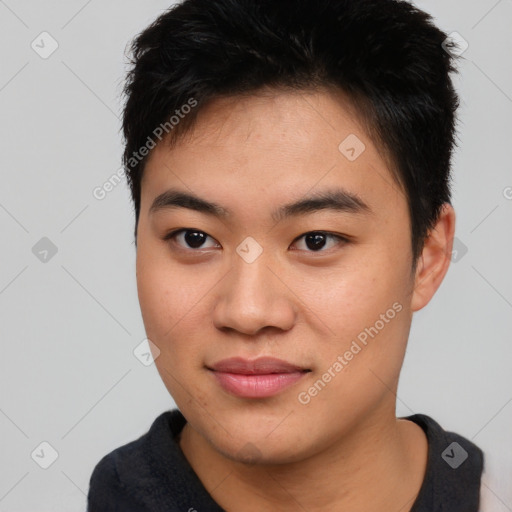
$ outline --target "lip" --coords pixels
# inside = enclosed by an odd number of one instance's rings
[[[253,360],[249,360],[237,357],[222,360],[209,367],[217,381],[224,390],[233,395],[246,398],[263,398],[273,396],[296,383],[310,370],[286,361],[270,357],[263,357]]]

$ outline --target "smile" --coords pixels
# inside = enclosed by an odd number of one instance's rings
[[[250,361],[240,358],[232,358],[223,360],[209,367],[218,383],[224,390],[233,395],[245,398],[263,398],[273,396],[291,386],[304,377],[310,370],[279,359],[265,357]]]

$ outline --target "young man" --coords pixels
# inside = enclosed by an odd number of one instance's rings
[[[449,176],[457,100],[450,77],[453,67],[446,37],[425,13],[400,0],[186,0],[159,17],[133,44],[133,65],[126,87],[127,101],[124,113],[125,165],[135,207],[138,292],[144,323],[157,368],[178,408],[159,415],[145,435],[103,457],[92,474],[88,499],[88,512],[113,511],[403,511],[478,512],[483,458],[480,448],[424,415],[396,418],[396,392],[413,313],[427,305],[440,285],[450,264],[455,218],[450,202]]]

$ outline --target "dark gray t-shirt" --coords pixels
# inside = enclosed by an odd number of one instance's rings
[[[90,480],[87,512],[224,512],[206,490],[188,462],[175,439],[184,427],[186,420],[177,408],[163,413],[155,419],[148,432],[137,439],[112,451],[101,459],[95,467]],[[421,414],[401,418],[415,422],[425,431],[428,441],[428,458],[426,474],[418,496],[410,512],[478,512],[480,483],[483,467],[483,453],[476,445],[458,434],[445,431],[431,417]]]

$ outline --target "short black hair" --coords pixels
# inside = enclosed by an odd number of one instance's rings
[[[431,16],[405,1],[395,0],[185,0],[168,9],[134,39],[129,47],[131,65],[123,91],[126,97],[123,115],[123,131],[125,139],[123,162],[135,209],[135,244],[140,210],[141,180],[148,152],[163,135],[172,144],[192,126],[200,109],[215,98],[255,93],[266,88],[301,90],[335,89],[346,96],[361,115],[370,136],[388,158],[392,174],[406,195],[410,212],[413,264],[421,253],[426,235],[438,219],[443,203],[450,203],[450,161],[455,141],[456,110],[459,102],[449,75],[455,68],[447,35],[435,26]]]

